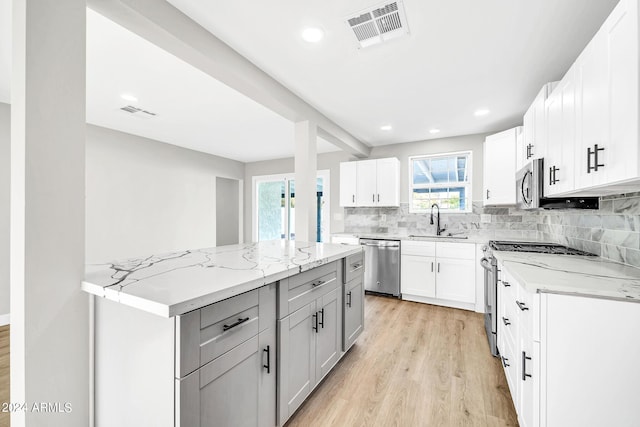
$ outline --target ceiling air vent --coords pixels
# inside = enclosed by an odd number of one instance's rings
[[[127,106],[121,107],[120,110],[129,114],[136,117],[141,118],[148,119],[153,118],[157,116],[157,114],[148,111],[134,106],[128,105]]]
[[[383,3],[359,12],[351,16],[346,19],[347,24],[357,39],[359,49],[373,45],[408,34],[409,30],[402,1],[397,1],[390,3]]]

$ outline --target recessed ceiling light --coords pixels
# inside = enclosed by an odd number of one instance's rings
[[[440,132],[440,129],[431,129],[428,131],[432,134],[436,134]]]
[[[316,43],[320,41],[323,37],[324,36],[324,32],[319,28],[313,27],[308,27],[310,28],[305,28],[302,32],[302,37],[304,41],[311,43]]]
[[[487,109],[480,109],[474,112],[475,117],[476,116],[484,116],[489,114],[491,112]]]
[[[392,128],[392,126],[390,125],[384,125],[380,127],[381,130],[386,131],[390,131]]]
[[[137,102],[138,100],[135,96],[128,94],[120,94],[121,98],[127,101],[133,102]]]

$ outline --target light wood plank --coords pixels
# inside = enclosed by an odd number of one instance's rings
[[[365,301],[365,330],[354,346],[287,423],[287,427],[312,426],[518,426],[517,420],[500,362],[490,354],[484,330],[483,315],[473,312],[367,295]]]
[[[10,393],[9,368],[10,347],[9,342],[9,335],[10,329],[9,325],[0,326],[0,407],[5,402],[9,402]],[[10,427],[10,414],[5,412],[0,412],[0,427]]]

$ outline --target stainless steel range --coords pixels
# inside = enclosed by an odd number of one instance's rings
[[[569,255],[596,256],[594,254],[553,243],[531,242],[503,241],[489,241],[489,245],[483,248],[484,255],[480,262],[485,271],[484,277],[485,293],[485,327],[491,352],[493,356],[498,356],[498,351],[496,343],[497,333],[497,321],[498,317],[497,308],[497,293],[498,271],[497,262],[492,252],[495,251],[506,251]]]

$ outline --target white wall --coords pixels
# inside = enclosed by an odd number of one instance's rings
[[[216,246],[215,184],[216,176],[237,179],[244,179],[244,163],[186,149],[144,138],[95,126],[87,125],[86,208],[86,263],[98,263],[121,258],[185,249]]]
[[[0,103],[0,325],[4,324],[3,320],[10,310],[9,258],[9,227],[10,205],[10,105],[2,103]]]
[[[472,200],[482,200],[483,144],[486,134],[478,134],[464,136],[388,145],[373,148],[369,159],[392,157],[400,158],[401,166],[400,203],[408,203],[408,177],[409,171],[408,156],[444,153],[462,151],[472,151],[473,160],[472,167]],[[290,173],[294,172],[294,158],[249,163],[245,164],[245,208],[244,231],[245,241],[252,241],[252,177],[263,175]],[[331,182],[331,233],[338,233],[344,231],[344,221],[340,218],[344,213],[344,209],[339,206],[339,184],[340,178],[339,163],[357,159],[344,152],[318,154],[318,162],[317,166],[318,170],[329,169]]]

